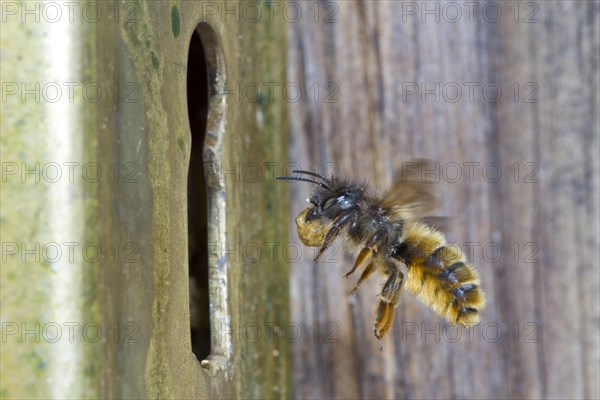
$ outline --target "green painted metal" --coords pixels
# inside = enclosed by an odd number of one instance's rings
[[[255,182],[228,178],[221,170],[251,165],[284,165],[287,155],[286,121],[284,100],[254,101],[223,93],[212,96],[205,152],[213,177],[209,179],[209,239],[218,246],[211,256],[211,323],[235,333],[214,330],[211,357],[198,361],[190,349],[187,256],[187,177],[191,140],[187,113],[186,82],[188,49],[192,33],[204,20],[202,40],[218,61],[221,90],[246,82],[283,82],[285,78],[285,25],[282,19],[226,19],[211,6],[224,7],[224,3],[162,1],[158,2],[76,3],[72,23],[67,16],[51,22],[30,17],[22,24],[22,3],[14,3],[17,10],[3,8],[1,45],[2,63],[2,180],[0,222],[2,236],[1,303],[2,335],[0,397],[5,398],[125,398],[290,397],[289,344],[278,327],[286,326],[289,313],[288,264],[279,253],[257,260],[228,255],[226,250],[249,243],[278,243],[288,235],[287,185],[276,185],[270,174]],[[245,340],[241,330],[254,324],[263,328],[261,340]],[[102,15],[95,23],[81,13],[93,3]],[[51,99],[54,82],[63,94],[55,103]],[[57,182],[52,167],[63,173]],[[41,94],[23,94],[23,87]],[[51,251],[63,250],[57,259]]]

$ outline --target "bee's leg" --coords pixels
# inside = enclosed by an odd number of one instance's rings
[[[325,251],[332,243],[339,234],[342,228],[351,221],[357,215],[352,211],[348,211],[336,219],[333,224],[331,228],[327,233],[324,240],[323,244],[320,248],[314,260],[317,261],[320,257]]]
[[[354,287],[350,293],[350,294],[354,294],[362,283],[371,275],[374,270],[374,265],[372,261],[365,269]]]
[[[386,234],[386,230],[380,230],[371,237],[371,238],[361,250],[355,261],[355,262],[351,270],[347,272],[344,276],[346,278],[354,272],[372,253],[377,253],[377,247],[376,245],[378,240]]]
[[[380,299],[377,305],[375,315],[375,319],[373,327],[375,337],[379,340],[380,346],[381,351],[383,347],[382,339],[385,334],[390,327],[393,322],[394,318],[395,310],[390,303],[387,302],[382,299]]]
[[[382,288],[381,297],[392,305],[397,306],[399,302],[400,292],[403,282],[404,278],[404,274],[395,265],[393,271],[390,275],[388,279]]]
[[[344,278],[348,278],[366,259],[370,256],[373,251],[374,250],[368,247],[363,247],[360,252],[356,259],[354,264],[351,270],[344,274]]]
[[[395,265],[382,289],[380,296],[379,294],[380,299],[377,306],[375,314],[375,319],[373,327],[375,337],[379,339],[381,348],[382,348],[382,339],[393,323],[395,316],[395,310],[399,302],[400,292],[404,278],[403,274]]]

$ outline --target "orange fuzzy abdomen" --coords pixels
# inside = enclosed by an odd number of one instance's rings
[[[479,322],[479,313],[485,304],[484,294],[480,287],[480,282],[477,272],[473,266],[467,263],[464,255],[458,247],[447,245],[443,234],[428,226],[421,223],[412,223],[407,225],[402,244],[409,249],[410,256],[406,258],[407,270],[407,275],[404,287],[441,316],[456,324],[468,326]]]

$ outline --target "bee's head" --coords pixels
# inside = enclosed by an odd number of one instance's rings
[[[318,185],[317,189],[308,200],[313,206],[305,209],[297,216],[295,220],[299,237],[306,246],[313,247],[319,247],[323,244],[325,235],[328,230],[328,226],[322,219],[323,215],[323,211],[330,207],[331,201],[326,201],[333,194],[332,187],[332,182],[328,179],[316,173],[310,171],[294,170],[293,173],[308,175],[320,179],[317,180],[302,176],[279,176],[275,178],[292,181],[300,181],[312,183]]]
[[[313,205],[304,210],[297,216],[295,221],[297,226],[299,236],[305,245],[312,247],[318,247],[322,245],[326,234],[332,223],[339,214],[355,205],[358,193],[346,184],[341,183],[334,179],[328,179],[318,174],[309,171],[293,170],[294,173],[309,175],[320,179],[320,181],[300,176],[280,176],[275,178],[293,181],[302,181],[312,183],[318,186],[314,191],[308,201]]]

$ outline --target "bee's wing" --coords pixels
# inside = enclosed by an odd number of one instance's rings
[[[420,218],[419,217],[420,221],[427,225],[440,231],[444,232],[448,231],[450,220],[451,219],[447,217],[435,216],[426,216]]]
[[[438,205],[434,190],[435,173],[435,169],[432,161],[421,159],[403,163],[402,167],[395,175],[394,181],[390,190],[384,195],[383,202],[385,206],[401,214],[405,217],[419,218],[436,209]]]

